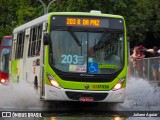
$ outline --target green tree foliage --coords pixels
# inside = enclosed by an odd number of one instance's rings
[[[149,47],[151,47],[154,45],[160,45],[160,4],[159,0],[152,0],[154,1],[146,0],[57,0],[57,2],[52,3],[50,7],[49,11],[72,12],[77,12],[75,11],[82,12],[88,12],[91,10],[99,10],[103,12],[101,13],[112,14],[116,14],[124,16],[125,20],[126,20],[127,30],[127,35],[129,36],[131,43],[131,47],[135,46],[133,45],[143,44]],[[0,38],[5,35],[11,35],[12,33],[13,28],[14,28],[35,18],[44,14],[44,7],[39,0],[1,0],[0,5],[1,10],[0,11],[1,16],[0,19]],[[45,4],[47,8],[47,5],[53,0],[42,0]],[[152,41],[151,43],[149,42]]]
[[[14,23],[15,25],[14,21],[16,21],[16,18],[13,16],[15,16],[14,7],[13,8],[14,4],[14,2],[12,7],[11,2],[5,0],[1,0],[0,5],[1,10],[0,11],[0,16],[1,14],[0,21],[0,38],[2,38],[2,36],[7,35],[11,35],[11,30],[13,26],[14,28]]]

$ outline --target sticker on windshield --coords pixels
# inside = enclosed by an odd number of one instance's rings
[[[88,60],[89,62],[93,62],[93,58],[88,58]]]
[[[100,64],[99,63],[98,68],[103,69],[107,68],[110,69],[118,69],[119,67],[120,66],[109,64]]]
[[[83,56],[73,55],[69,55],[71,54],[67,55],[63,54],[61,57],[61,63],[64,64],[83,64],[84,61],[84,57]]]
[[[78,56],[78,63],[79,65],[83,65],[84,63],[84,56]]]
[[[69,71],[74,72],[86,72],[86,65],[69,65]]]
[[[98,73],[98,64],[93,62],[89,62],[88,65],[88,72],[91,73]]]

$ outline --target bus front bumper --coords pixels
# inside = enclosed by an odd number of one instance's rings
[[[90,91],[82,90],[78,90],[62,89],[64,88],[59,89],[49,85],[45,85],[45,100],[62,101],[81,101],[81,98],[87,99],[85,100],[89,99],[87,100],[89,101],[82,100],[82,102],[124,102],[124,100],[125,88],[120,89],[115,91],[109,90],[111,91]]]

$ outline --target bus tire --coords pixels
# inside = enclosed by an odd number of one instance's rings
[[[17,76],[17,81],[15,82],[19,83],[19,76]]]
[[[34,89],[38,90],[38,80],[37,75],[34,80]]]

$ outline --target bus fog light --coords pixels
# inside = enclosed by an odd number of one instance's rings
[[[57,81],[56,81],[54,77],[49,74],[47,75],[50,82],[52,86],[56,87],[57,88],[61,88],[61,87]]]

